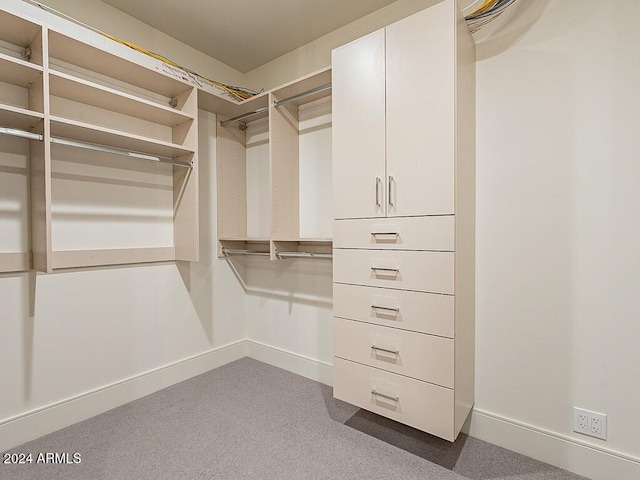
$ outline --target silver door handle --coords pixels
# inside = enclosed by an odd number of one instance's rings
[[[392,189],[392,185],[394,182],[394,178],[393,176],[389,176],[388,183],[388,204],[390,207],[394,207],[393,196]]]
[[[371,308],[395,312],[395,313],[399,313],[399,308],[384,307],[384,306],[371,305]]]
[[[380,192],[381,181],[380,177],[376,177],[376,205],[377,207],[381,207]]]
[[[399,273],[399,269],[397,268],[391,268],[375,267],[371,267],[371,270],[375,272],[376,271],[381,271],[390,272]]]
[[[397,396],[394,397],[389,395],[378,392],[374,389],[371,392],[371,394],[396,402],[398,402],[400,398]]]
[[[381,351],[392,354],[399,355],[400,353],[399,349],[397,350],[392,350],[380,347],[375,346],[377,345],[373,345],[372,344],[371,349],[378,351]]]

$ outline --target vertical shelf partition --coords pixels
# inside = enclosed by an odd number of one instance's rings
[[[44,72],[46,52],[44,30],[42,26],[0,10],[0,138],[0,184],[10,198],[3,198],[2,209],[10,209],[10,202],[24,205],[16,211],[9,211],[4,217],[12,220],[2,224],[3,243],[0,247],[0,273],[27,270],[32,267],[32,256],[29,250],[34,250],[33,262],[42,266],[40,252],[45,249],[48,236],[45,228],[40,228],[47,221],[47,209],[42,206],[47,198],[45,152],[47,148],[43,140],[46,135],[45,108],[46,101]],[[44,221],[29,234],[29,219],[24,214],[28,209],[31,204],[31,217],[33,226],[39,220]]]

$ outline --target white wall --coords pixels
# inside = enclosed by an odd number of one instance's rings
[[[640,473],[640,410],[640,351],[636,346],[640,333],[639,310],[635,297],[640,287],[640,228],[637,221],[640,171],[636,116],[640,108],[640,64],[636,49],[640,38],[635,20],[640,12],[640,3],[631,0],[571,2],[538,0],[520,3],[509,21],[478,36],[477,93],[477,221],[476,412],[470,433],[594,478],[637,478]],[[395,2],[386,20],[371,16],[306,45],[247,74],[248,84],[269,87],[329,65],[331,48],[395,20],[398,7],[419,2]],[[608,414],[609,430],[607,442],[572,433],[572,409],[574,405]],[[302,317],[296,323],[283,319],[277,327],[285,333],[271,335],[272,344],[309,356]],[[290,339],[297,334],[300,338],[297,344]]]

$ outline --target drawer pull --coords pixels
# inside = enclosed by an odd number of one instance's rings
[[[372,310],[373,309],[377,309],[395,312],[395,313],[399,313],[399,308],[384,307],[384,306],[371,305]]]
[[[371,267],[371,270],[375,272],[378,271],[388,272],[399,273],[399,269],[397,268],[391,268],[375,267]]]
[[[399,402],[400,399],[399,396],[392,396],[378,392],[374,389],[370,392],[375,396],[376,396],[390,400],[395,402]]]
[[[378,351],[382,351],[384,352],[393,354],[397,355],[401,354],[399,350],[392,350],[380,347],[375,346],[377,345],[373,345],[372,344],[371,349]]]
[[[375,237],[376,236],[395,236],[395,237],[399,236],[399,233],[397,232],[371,232],[371,235]]]

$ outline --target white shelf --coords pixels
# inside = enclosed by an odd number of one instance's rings
[[[159,72],[125,59],[99,48],[69,37],[53,30],[49,30],[49,53],[50,57],[105,76],[113,78],[118,80],[164,96],[169,98],[173,98],[193,88],[193,86],[183,81],[169,77]]]
[[[105,146],[127,150],[135,152],[173,158],[194,153],[194,151],[179,145],[112,129],[89,124],[55,116],[51,116],[51,136],[92,143]]]
[[[174,126],[193,119],[195,117],[168,106],[157,103],[123,92],[60,72],[50,71],[50,90],[52,95],[68,99],[130,116],[151,122],[169,126]]]
[[[27,62],[21,59],[0,53],[0,81],[26,88],[36,81],[42,74],[43,70],[41,66]]]
[[[331,83],[331,68],[328,67],[289,83],[272,90],[274,97],[280,100],[298,95],[309,91],[321,86]],[[306,96],[298,100],[292,101],[291,103],[298,106],[303,104],[310,103],[321,98],[331,96],[331,88],[320,92]]]
[[[44,117],[44,114],[32,111],[19,107],[4,104],[0,104],[0,126],[14,128],[28,131],[43,121]]]

